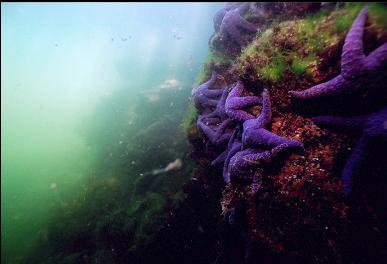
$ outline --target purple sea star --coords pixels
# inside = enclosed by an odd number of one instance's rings
[[[249,179],[253,176],[253,181],[257,183],[257,178],[254,178],[255,172],[255,167],[258,166],[263,162],[269,162],[281,151],[288,148],[301,148],[303,147],[302,143],[281,137],[265,129],[265,128],[271,121],[271,109],[270,96],[267,90],[265,88],[262,94],[262,111],[258,118],[248,120],[244,121],[243,126],[242,141],[243,147],[250,147],[241,151],[240,151],[233,156],[230,161],[228,170],[231,181],[237,177],[243,179]],[[253,149],[252,147],[258,147],[257,149]],[[263,150],[268,148],[270,150]]]
[[[220,98],[217,103],[215,110],[213,112],[203,115],[203,119],[207,119],[214,118],[219,119],[222,121],[228,119],[228,115],[226,114],[225,107],[225,103],[228,95],[228,91],[227,87],[223,88],[222,89],[222,93]]]
[[[220,27],[220,36],[222,40],[226,39],[228,35],[230,38],[241,46],[245,45],[244,44],[241,34],[239,30],[243,29],[250,32],[255,32],[259,28],[255,25],[245,20],[242,16],[248,9],[251,3],[244,3],[237,7],[226,12],[223,17]]]
[[[229,163],[232,157],[238,152],[242,149],[242,144],[239,138],[240,136],[240,131],[238,127],[237,129],[235,129],[230,139],[226,150],[219,155],[210,165],[214,166],[223,162],[223,176],[225,183],[229,183],[230,182],[229,171],[228,173],[229,167]]]
[[[260,146],[273,148],[284,144],[290,147],[302,148],[304,146],[299,142],[295,141],[284,138],[277,135],[265,129],[270,123],[272,115],[271,111],[271,107],[270,96],[267,90],[265,88],[262,94],[262,107],[261,114],[257,118],[244,121],[243,125],[242,142],[244,147]]]
[[[237,207],[233,207],[228,210],[225,215],[224,218],[233,228],[240,231],[245,243],[245,256],[243,256],[247,259],[251,255],[253,248],[253,243],[251,231],[248,230],[245,225],[244,220],[245,220],[243,216],[245,209],[240,206]]]
[[[223,89],[208,89],[215,83],[217,76],[217,75],[215,71],[213,71],[210,79],[206,82],[200,85],[192,90],[191,94],[193,98],[196,108],[204,109],[207,108],[214,107],[216,106],[218,101],[217,98],[223,93]]]
[[[236,153],[231,158],[228,165],[228,173],[227,177],[231,180],[242,179],[253,179],[253,183],[258,181],[255,177],[256,167],[260,166],[263,162],[269,162],[283,150],[290,147],[287,143],[283,143],[271,149],[263,151],[262,149],[253,149],[251,148],[245,149]]]
[[[363,162],[366,156],[371,154],[368,147],[373,144],[382,144],[385,149],[387,146],[387,107],[384,107],[383,109],[375,113],[362,116],[354,117],[321,116],[313,118],[313,121],[319,126],[332,129],[336,129],[344,131],[350,131],[362,133],[362,135],[358,142],[345,166],[341,177],[345,194],[349,195],[352,189],[353,179],[360,170]]]
[[[231,91],[228,96],[225,103],[225,110],[228,116],[232,119],[242,121],[255,118],[256,117],[252,115],[243,110],[243,108],[262,103],[262,99],[256,96],[248,96],[242,97],[242,92],[243,94],[244,86],[240,80],[236,85]]]
[[[341,73],[336,77],[324,83],[319,84],[303,91],[291,91],[289,92],[293,97],[301,99],[314,99],[322,97],[336,96],[344,94],[352,94],[364,91],[364,88],[368,85],[379,82],[381,78],[386,78],[387,56],[387,42],[372,52],[367,56],[365,56],[363,48],[363,34],[367,13],[367,9],[365,6],[361,11],[353,23],[346,37],[341,57]]]
[[[213,19],[215,32],[218,32],[220,29],[222,21],[225,15],[228,11],[236,8],[243,3],[227,3],[223,8],[216,12],[216,13]]]
[[[230,124],[234,121],[227,117],[225,110],[225,103],[228,93],[227,87],[224,87],[222,95],[217,104],[216,109],[212,112],[204,115],[198,118],[198,127],[200,127],[205,135],[206,135],[212,144],[217,145],[222,143],[228,141],[231,136],[231,133],[225,133],[225,131]],[[216,127],[215,130],[208,125],[212,125]]]
[[[203,122],[203,120],[199,118],[198,122],[198,126],[202,129],[203,132],[208,138],[213,145],[219,145],[223,143],[228,141],[231,136],[231,133],[229,132],[226,133],[225,131],[230,124],[232,123],[232,119],[227,119],[222,122],[223,123],[218,123],[216,128],[214,129],[210,128],[206,122]]]

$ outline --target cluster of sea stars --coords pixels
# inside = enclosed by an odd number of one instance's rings
[[[248,22],[242,16],[249,10],[251,3],[230,3],[216,13],[213,20],[214,24],[215,32],[220,34],[220,41],[224,42],[230,39],[235,42],[240,46],[242,46],[245,44],[242,37],[240,30],[244,30],[251,33],[256,31],[258,27],[252,23]]]
[[[328,81],[312,87],[304,91],[290,91],[290,94],[297,99],[302,100],[309,100],[323,98],[340,97],[345,98],[353,94],[365,93],[369,89],[377,87],[381,88],[380,95],[385,97],[387,92],[385,89],[387,62],[387,43],[385,43],[366,56],[363,49],[363,33],[367,15],[367,9],[365,6],[361,11],[353,23],[346,37],[341,56],[341,73],[336,77]],[[313,121],[319,126],[332,129],[337,129],[347,132],[360,132],[362,135],[354,149],[351,156],[345,166],[341,176],[344,192],[347,196],[351,193],[353,180],[361,170],[366,156],[377,155],[369,152],[370,148],[374,143],[383,144],[383,148],[387,150],[387,104],[375,113],[367,114],[362,116],[352,117],[322,116],[313,118]]]
[[[197,108],[202,110],[203,114],[199,116],[197,124],[202,131],[213,145],[218,146],[228,141],[226,149],[212,162],[212,166],[218,165],[223,163],[223,176],[225,183],[244,180],[258,182],[256,170],[262,163],[269,162],[282,151],[287,149],[304,147],[301,143],[281,137],[267,130],[271,122],[271,108],[270,97],[267,89],[264,89],[260,97],[254,96],[243,96],[244,92],[244,85],[240,80],[228,94],[228,87],[217,89],[210,89],[215,83],[217,74],[213,71],[211,79],[193,90],[192,95]],[[260,115],[256,117],[247,111],[246,107],[254,106],[262,103],[262,109]],[[254,191],[256,191],[257,186],[253,185]]]
[[[237,82],[230,92],[227,86],[220,89],[212,89],[218,76],[214,70],[210,79],[193,90],[192,94],[196,107],[203,112],[198,118],[197,125],[214,146],[222,146],[228,141],[227,147],[216,159],[212,161],[211,165],[214,166],[223,164],[223,178],[226,184],[238,182],[243,183],[250,182],[251,184],[253,193],[257,192],[259,187],[259,181],[258,168],[264,163],[270,162],[281,152],[287,149],[302,149],[303,145],[299,142],[287,139],[279,136],[267,130],[272,118],[270,97],[267,88],[263,90],[260,97],[256,96],[244,96],[245,92],[245,87],[241,81]],[[235,228],[240,229],[241,233],[244,238],[246,245],[246,257],[250,255],[252,238],[248,230],[242,226],[238,216],[239,208],[231,208],[225,215],[225,219]],[[261,112],[257,118],[245,109],[259,104],[263,105],[262,106]]]

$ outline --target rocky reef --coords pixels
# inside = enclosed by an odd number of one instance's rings
[[[381,263],[387,256],[384,244],[386,240],[385,202],[387,151],[387,92],[385,88],[387,63],[387,7],[381,4],[332,4],[251,3],[247,4],[229,4],[214,16],[215,33],[210,42],[210,54],[195,86],[216,93],[216,97],[208,97],[198,109],[198,118],[193,120],[187,134],[193,147],[192,155],[199,167],[194,178],[208,188],[222,189],[221,206],[223,221],[245,242],[239,262],[266,263],[282,263],[283,259],[297,263]],[[226,39],[221,27],[230,29]],[[197,102],[197,95],[193,94],[193,99]]]

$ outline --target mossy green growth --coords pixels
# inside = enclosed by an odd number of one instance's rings
[[[351,26],[354,20],[363,6],[365,5],[363,4],[350,4],[352,5],[348,5],[345,9],[346,12],[342,15],[336,16],[335,21],[335,25],[336,33],[341,33],[347,31]]]
[[[220,68],[227,67],[227,65],[231,64],[232,60],[232,58],[227,55],[227,54],[219,52],[215,50],[211,50],[208,54],[204,65],[196,78],[195,83],[194,81],[193,88],[194,88],[208,80],[211,75],[211,68]]]
[[[211,73],[209,67],[205,64],[200,71],[195,80],[192,88],[194,89],[195,88],[206,81],[208,79],[209,79]]]
[[[180,125],[181,130],[186,134],[188,134],[192,123],[196,118],[197,114],[197,110],[195,106],[192,104],[190,104],[187,109],[187,111]]]
[[[260,43],[260,49],[265,50],[270,49],[270,48],[272,44],[272,40],[273,30],[270,28],[263,32],[259,38],[258,42]]]
[[[268,80],[274,83],[280,80],[282,77],[287,67],[286,63],[285,62],[284,57],[282,54],[278,53],[279,54],[276,54],[271,62],[260,69],[260,71],[261,75],[264,80]]]
[[[292,72],[296,75],[302,75],[306,70],[306,65],[304,63],[300,58],[296,57],[293,60],[290,68]]]
[[[335,27],[336,33],[340,33],[345,32],[350,28],[354,20],[357,16],[362,8],[366,5],[366,3],[347,3],[343,8],[343,12],[335,18]],[[377,3],[373,3],[371,4],[367,4],[368,8],[369,12],[368,19],[369,23],[377,27],[381,30],[385,30],[387,27],[387,8],[385,5]]]
[[[138,196],[130,205],[127,212],[128,221],[127,225],[133,229],[137,230],[136,235],[136,239],[143,240],[147,240],[151,236],[154,231],[154,226],[159,220],[163,218],[164,210],[167,205],[167,202],[163,195],[153,192],[148,192],[144,195]]]
[[[349,29],[352,23],[352,20],[348,17],[338,17],[338,18],[335,22],[335,27],[337,32],[340,33],[341,33]]]
[[[294,57],[290,66],[290,68],[291,72],[297,76],[306,75],[304,74],[309,75],[308,68],[310,66],[315,62],[316,58],[317,57],[313,54],[312,54],[305,58],[301,58],[297,56]]]
[[[240,60],[245,60],[250,57],[255,56],[258,51],[258,48],[255,41],[254,42],[245,47],[241,53]]]
[[[322,51],[325,49],[326,45],[330,40],[330,35],[326,32],[317,31],[317,27],[323,18],[319,16],[313,16],[296,22],[297,32],[295,37],[299,43],[303,43],[304,47],[308,52],[317,53]]]
[[[347,3],[341,10],[340,14],[335,17],[335,22],[337,33],[348,30],[359,13],[362,8],[367,4],[369,12],[368,19],[370,19],[370,24],[374,24],[384,29],[387,27],[387,8],[385,5],[377,3],[368,4],[366,3]]]
[[[323,32],[317,32],[317,26],[325,17],[331,11],[325,9],[305,19],[300,19],[293,21],[274,21],[271,26],[259,35],[257,35],[257,39],[243,50],[236,64],[237,70],[243,74],[247,68],[245,64],[253,64],[256,74],[266,81],[270,81],[274,83],[279,82],[284,75],[288,70],[297,76],[308,72],[307,69],[312,62],[316,60],[315,54],[323,50],[329,42],[330,34]]]
[[[323,8],[321,9],[315,13],[307,17],[308,22],[315,24],[318,23],[324,18],[331,12],[330,10],[326,8]]]
[[[253,78],[257,77],[273,83],[280,83],[285,74],[290,74],[290,77],[312,77],[314,72],[316,72],[317,61],[322,58],[327,56],[327,51],[332,48],[337,49],[339,45],[345,37],[347,32],[361,9],[365,6],[365,3],[347,3],[339,5],[334,8],[322,8],[318,12],[301,19],[282,21],[274,21],[262,32],[256,35],[256,39],[243,50],[233,66],[237,73],[241,75],[248,74]],[[368,4],[369,13],[367,17],[367,28],[374,32],[384,34],[387,26],[387,7],[378,3]]]
[[[375,24],[379,27],[384,30],[387,28],[387,6],[382,4],[376,3],[374,3],[369,5],[369,11],[371,22]]]

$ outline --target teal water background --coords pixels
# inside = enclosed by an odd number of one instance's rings
[[[179,88],[184,101],[208,52],[208,40],[213,31],[212,15],[224,4],[220,3],[117,3],[110,4],[71,3],[1,3],[1,202],[1,250],[3,263],[16,263],[31,245],[37,236],[41,236],[50,217],[52,207],[64,204],[84,186],[83,179],[90,176],[95,169],[95,150],[85,139],[85,130],[95,127],[109,126],[104,118],[87,119],[103,109],[100,104],[120,93],[130,98],[129,102],[136,105],[138,96],[158,101],[158,90]],[[128,119],[123,119],[116,122],[126,122],[135,116],[149,115],[156,118],[159,113],[152,108],[128,106],[124,110]],[[178,111],[185,112],[188,104],[180,104]],[[177,125],[181,120],[176,120],[170,124]]]

